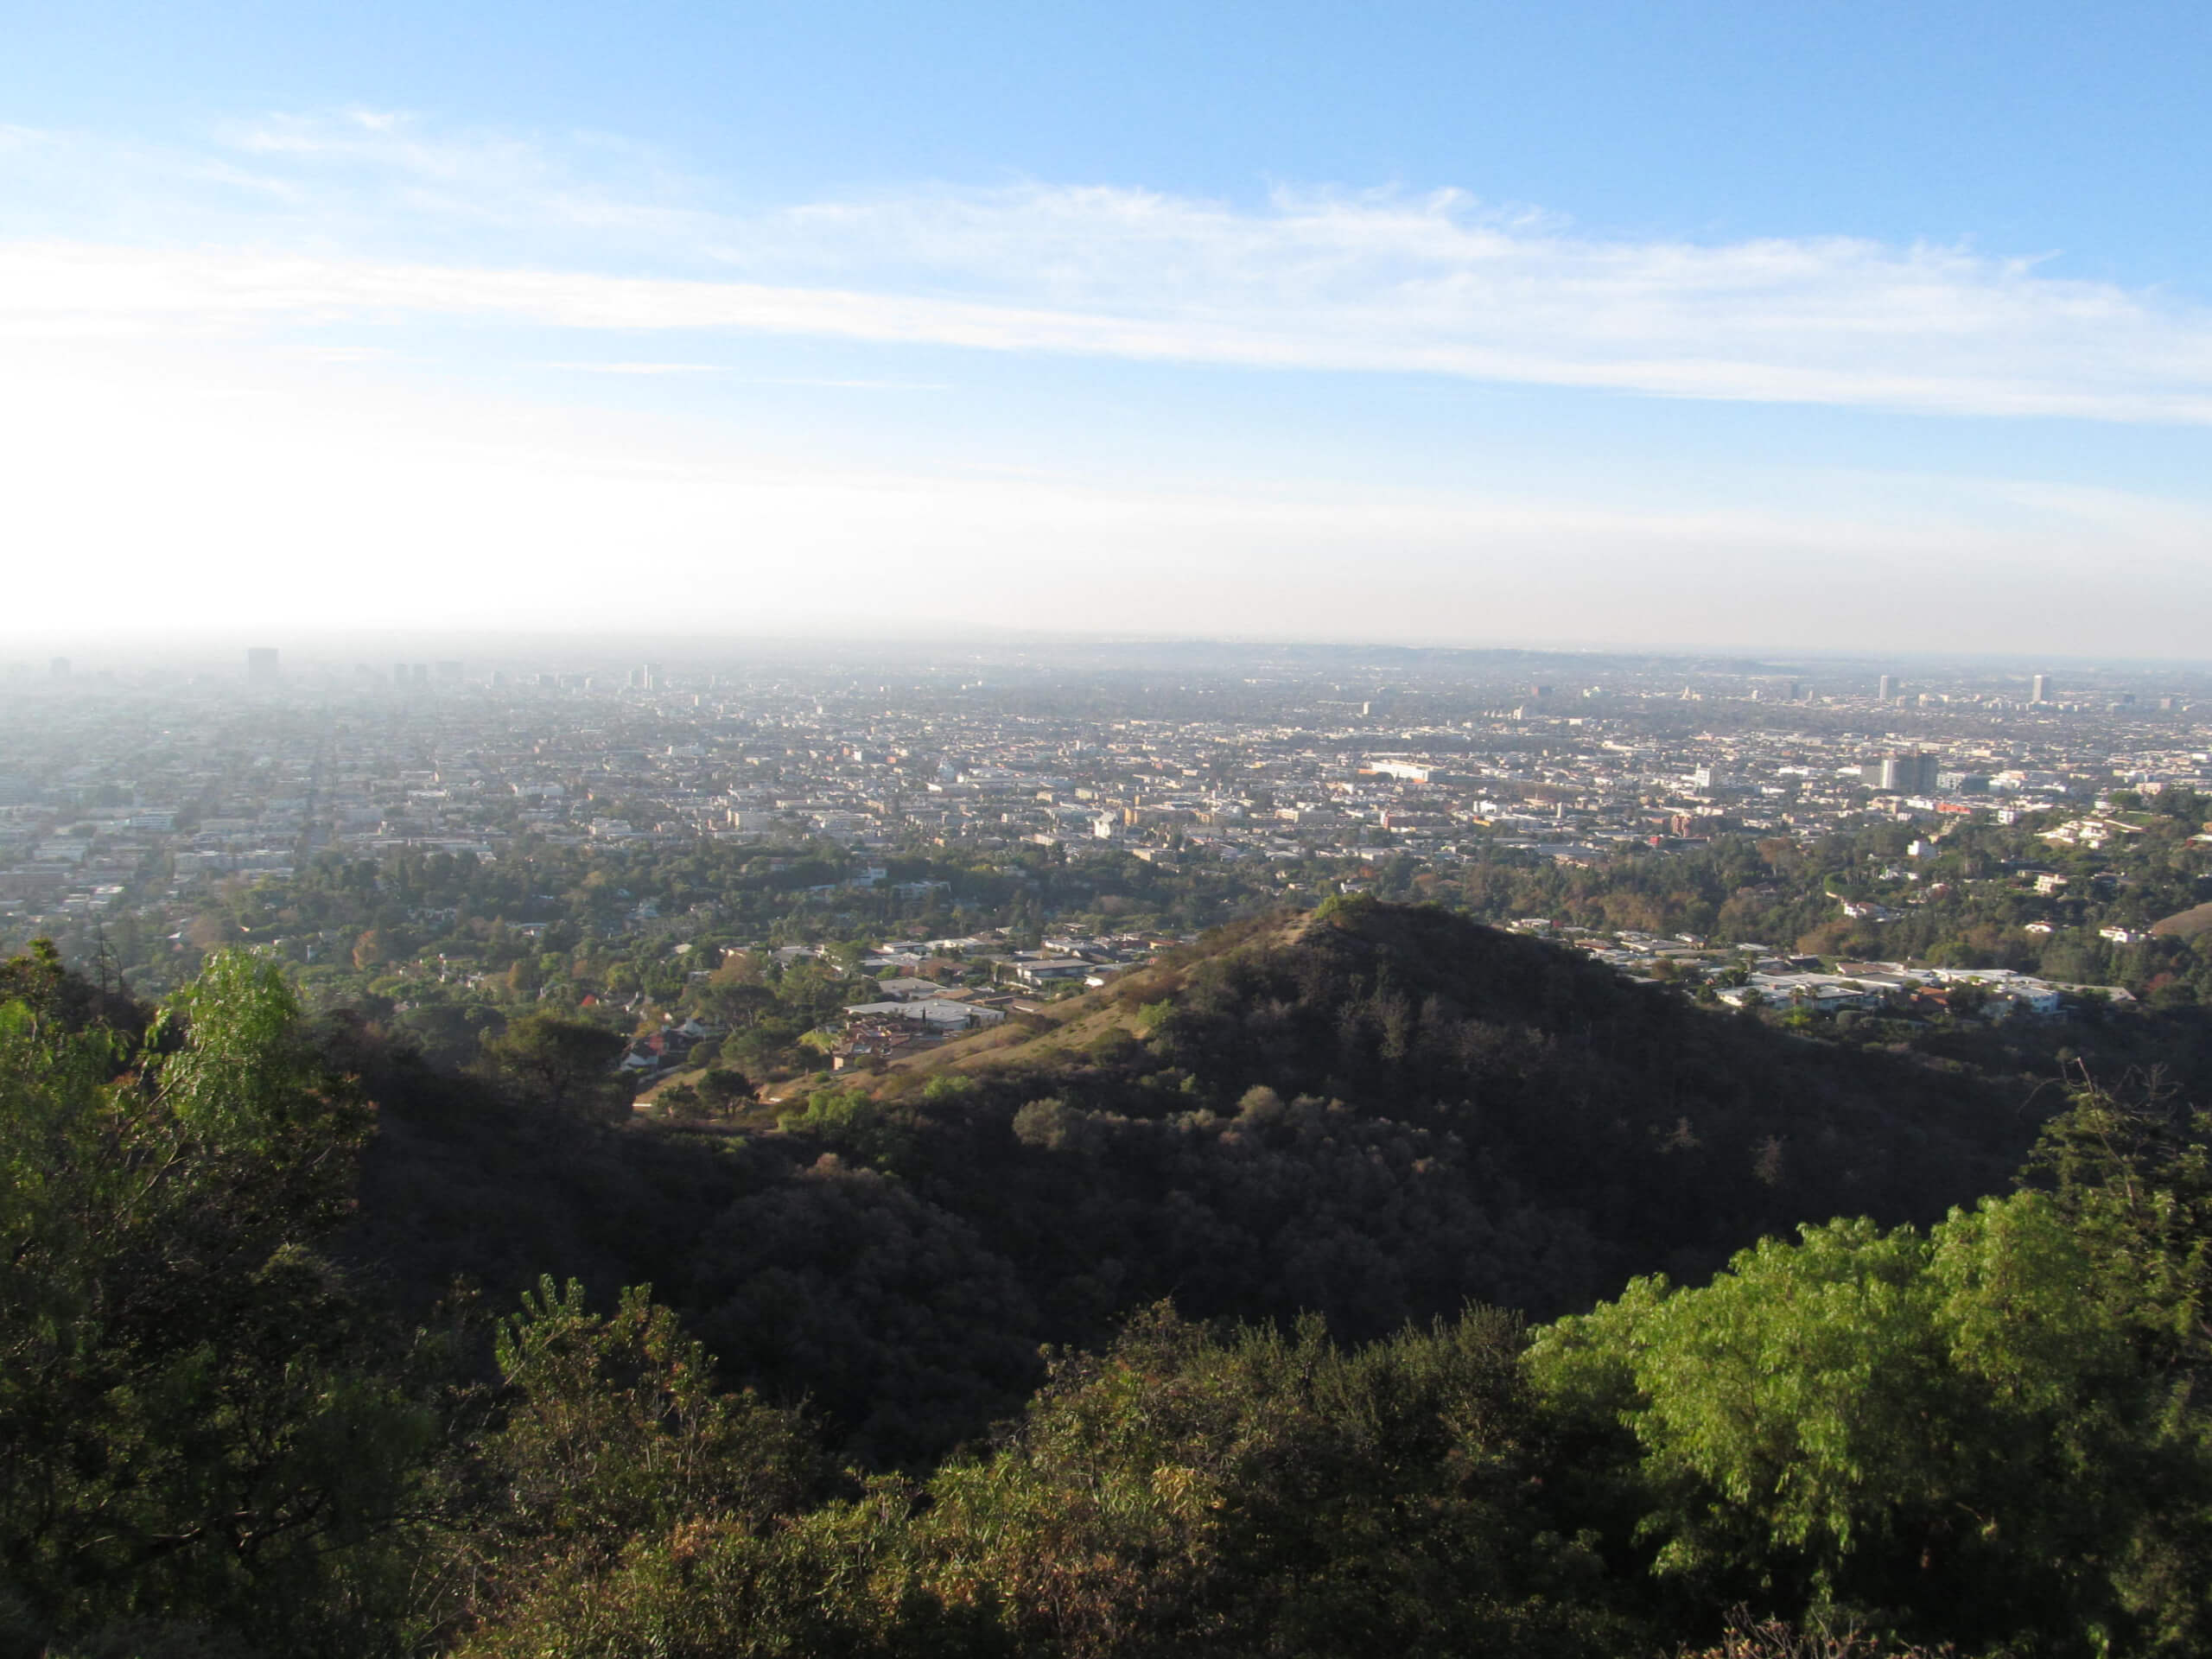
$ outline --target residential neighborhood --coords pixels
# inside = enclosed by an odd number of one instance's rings
[[[836,969],[873,987],[827,1040],[838,1064],[911,1050],[1103,979],[1190,934],[1191,927],[1068,931],[1034,909],[968,933],[901,931],[900,922],[955,921],[975,873],[1149,868],[1163,880],[1209,882],[1227,906],[1361,892],[1385,869],[1442,872],[1505,862],[1600,872],[1622,859],[1691,855],[1732,838],[1796,847],[1882,824],[1910,831],[1877,883],[1835,894],[1834,918],[1880,931],[1944,887],[1922,878],[1963,825],[2033,824],[2055,856],[2123,845],[2142,832],[2113,798],[2212,788],[2212,688],[2189,677],[2060,678],[1975,667],[1879,674],[1853,666],[1592,658],[1529,664],[1527,653],[1319,653],[1227,648],[1203,656],[906,655],[590,667],[463,661],[335,664],[258,648],[238,665],[19,664],[0,674],[0,935],[60,937],[80,957],[117,948],[159,978],[163,938],[182,952],[223,893],[276,889],[321,861],[369,870],[441,856],[482,871],[556,861],[577,872],[716,849],[798,906],[869,933],[867,958]],[[1557,936],[1624,968],[1727,979],[1724,997],[1833,1008],[1972,990],[1986,1007],[2038,1009],[2055,994],[2030,979],[1932,977],[1939,969],[1795,962],[1787,950],[1580,932],[1557,917]],[[709,954],[682,966],[699,980],[744,931],[743,916],[710,893],[672,912],[639,893],[595,897],[589,933]],[[329,930],[280,936],[303,966],[363,957],[357,938]],[[504,909],[500,925],[539,943],[563,913],[548,895]],[[2069,900],[2066,870],[2024,865],[2005,880],[2057,905]],[[679,1027],[634,1048],[626,1065],[658,1071],[681,1057]],[[2139,940],[2152,922],[2101,918],[2096,936],[2114,946]],[[420,906],[405,924],[435,932],[442,918]],[[441,958],[440,978],[467,977],[467,962]]]

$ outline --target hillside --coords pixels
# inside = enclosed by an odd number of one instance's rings
[[[2155,938],[2191,940],[2208,931],[2212,931],[2212,903],[2205,903],[2167,916],[2152,924],[2148,931]]]
[[[1333,1134],[1376,1135],[1384,1124],[1498,1211],[1534,1220],[1585,1259],[1589,1277],[1515,1282],[1492,1262],[1466,1268],[1488,1293],[1544,1313],[1599,1294],[1623,1274],[1661,1263],[1698,1274],[1751,1238],[1831,1212],[1933,1220],[1954,1202],[2000,1185],[2034,1131],[2011,1094],[1945,1064],[1820,1043],[1624,979],[1575,952],[1419,907],[1368,905],[1249,923],[1105,990],[1069,1003],[1052,1028],[1007,1044],[998,1033],[941,1052],[915,1071],[989,1119],[1049,1098],[1066,1113],[1065,1141],[1099,1178],[1116,1160],[1106,1148],[1167,1121],[1225,1141],[1228,1154],[1255,1158],[1308,1118]],[[913,1101],[918,1077],[893,1076],[875,1086],[887,1103]]]
[[[1214,930],[1198,943],[1172,950],[1122,975],[1109,985],[1066,998],[1018,1022],[982,1029],[893,1063],[896,1072],[965,1074],[1046,1065],[1087,1053],[1097,1042],[1116,1030],[1135,1036],[1145,1034],[1144,1006],[1173,997],[1205,964],[1235,952],[1288,946],[1308,936],[1314,925],[1312,912],[1286,912]]]
[[[1366,1339],[1482,1299],[1545,1318],[1587,1306],[1643,1271],[1700,1279],[1753,1239],[1838,1212],[1920,1221],[2004,1184],[2035,1127],[2001,1092],[1956,1067],[1824,1045],[1632,982],[1573,952],[1425,908],[1364,905],[1243,923],[1061,1008],[1046,1030],[1001,1029],[789,1108],[782,1129],[744,1137],[639,1123],[590,1136],[550,1135],[513,1107],[420,1071],[381,1074],[387,1124],[370,1152],[357,1249],[421,1301],[460,1272],[502,1300],[547,1270],[604,1288],[648,1278],[739,1378],[783,1399],[810,1398],[863,1459],[912,1463],[983,1428],[1037,1382],[1039,1344],[1102,1341],[1129,1309],[1166,1297],[1188,1314],[1286,1320],[1314,1311],[1340,1338]]]
[[[2009,1117],[1942,1074],[1711,1014],[1555,950],[1421,911],[1341,906],[1239,928],[981,1065],[815,1095],[801,1119],[754,1135],[641,1121],[605,1093],[441,1070],[358,1016],[308,1020],[276,965],[229,952],[158,1015],[69,976],[49,949],[0,966],[0,1344],[21,1362],[1,1370],[0,1652],[502,1656],[555,1652],[1360,1655],[1785,1653],[2175,1656],[2206,1651],[2212,1447],[2203,1412],[2212,1122],[2152,1085],[2128,1098],[2081,1084],[2024,1167],[2025,1186],[1918,1230],[1841,1217],[1742,1251],[1693,1287],[1618,1274],[1672,1257],[1688,1272],[1716,1240],[1841,1182],[1875,1206],[1914,1205],[1972,1179]],[[1533,1328],[1511,1309],[1577,1304],[1599,1283],[1618,1298]],[[1812,1141],[1827,1168],[1797,1172],[1777,1123]],[[1870,1638],[1827,1640],[1847,1611]]]
[[[1748,1225],[1783,1224],[1796,1215],[1857,1210],[1928,1218],[2012,1166],[2033,1130],[2005,1090],[1953,1064],[1820,1042],[1625,980],[1577,952],[1423,907],[1370,905],[1248,923],[1058,1008],[1045,1030],[986,1032],[918,1058],[906,1072],[955,1079],[992,1096],[1045,1089],[1084,1109],[1144,1116],[1163,1084],[1218,1113],[1234,1113],[1252,1088],[1336,1103],[1363,1120],[1388,1120],[1459,1139],[1544,1203],[1571,1202],[1624,1243],[1658,1227],[1672,1237],[1690,1217],[1666,1214],[1683,1192],[1722,1249]],[[912,1078],[896,1074],[873,1085],[888,1099],[910,1095]]]

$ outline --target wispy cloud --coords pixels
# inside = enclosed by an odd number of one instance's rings
[[[118,247],[78,233],[0,246],[0,328],[11,332],[230,329],[457,317],[607,334],[717,331],[1272,369],[1402,372],[1685,397],[2138,422],[2212,423],[2212,308],[2152,292],[2056,276],[2046,259],[1987,256],[1963,245],[1891,245],[1845,238],[1700,242],[1589,237],[1530,213],[1497,213],[1461,193],[1281,191],[1255,208],[1113,187],[1031,184],[982,191],[933,188],[743,211],[641,148],[585,134],[551,145],[511,137],[442,134],[406,116],[370,111],[321,119],[270,118],[226,135],[241,180],[222,245]],[[287,188],[314,203],[255,229],[251,200]]]
[[[651,377],[672,375],[716,374],[723,372],[721,365],[676,362],[633,362],[552,361],[543,365],[557,371],[626,376]]]
[[[559,360],[545,363],[543,367],[564,372],[639,377],[708,375],[728,378],[732,385],[841,390],[902,391],[933,391],[949,389],[946,383],[872,378],[732,375],[725,365],[691,362]]]
[[[721,219],[699,205],[710,187],[677,168],[652,148],[607,134],[574,130],[552,138],[499,131],[447,130],[404,111],[356,110],[329,116],[273,115],[221,128],[220,145],[264,171],[275,170],[316,185],[321,207],[335,222],[359,226],[378,219],[480,226],[509,232],[615,237],[620,246],[658,245],[664,251],[713,237]]]

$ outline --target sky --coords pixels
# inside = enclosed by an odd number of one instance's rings
[[[2212,171],[2205,168],[2212,9],[2143,4],[428,4],[5,3],[0,19],[0,635],[24,640],[187,632],[261,640],[354,628],[931,637],[1010,633],[2212,658]]]

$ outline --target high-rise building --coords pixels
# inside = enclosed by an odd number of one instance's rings
[[[2048,676],[2042,674],[2032,676],[2031,700],[2034,704],[2041,705],[2050,702],[2050,683]]]
[[[1938,762],[1934,755],[1918,753],[1904,755],[1891,755],[1860,767],[1860,780],[1887,793],[1923,795],[1934,792],[1938,787]]]
[[[1896,679],[1893,676],[1885,675],[1879,677],[1878,687],[1878,699],[1885,702],[1893,700],[1897,694]]]
[[[245,653],[245,672],[248,684],[264,686],[275,684],[278,679],[279,652],[275,647],[250,647]]]

